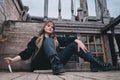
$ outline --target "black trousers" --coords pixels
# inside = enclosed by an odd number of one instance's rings
[[[79,49],[77,47],[77,43],[73,42],[69,44],[64,48],[66,49],[64,49],[59,53],[59,57],[60,57],[62,63],[65,64],[67,63],[70,58],[73,54],[77,55],[86,61],[91,62],[95,61],[94,60],[94,58],[92,54],[87,52],[86,54],[81,48],[79,53],[77,49]]]
[[[65,65],[69,60],[72,55],[75,54],[82,58],[86,61],[90,62],[94,61],[93,58],[94,58],[92,54],[90,53],[85,53],[81,48],[79,53],[77,50],[77,43],[73,42],[69,44],[65,47],[66,48],[62,50],[58,55],[58,56],[63,64]],[[47,38],[44,40],[43,47],[43,48],[45,52],[45,55],[46,53],[48,57],[52,55],[57,54],[57,52],[54,45],[53,39],[49,38]]]

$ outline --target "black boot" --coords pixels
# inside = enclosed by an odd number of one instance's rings
[[[102,71],[106,71],[111,70],[111,66],[113,66],[109,63],[105,63],[95,58],[94,58],[92,62],[91,63],[92,65],[95,64],[94,66],[96,67],[93,67],[93,72],[96,72],[98,70]],[[96,71],[94,71],[95,68]]]
[[[105,63],[99,60],[94,56],[90,53],[85,54],[83,55],[87,58],[84,58],[85,60],[90,62],[90,67],[92,72],[103,71],[107,71],[111,69],[111,64],[107,63]]]
[[[97,64],[93,62],[90,62],[90,66],[91,72],[98,72],[99,69],[97,68],[99,68]]]
[[[111,66],[110,64],[106,63],[103,62],[99,60],[94,56],[90,53],[88,52],[89,53],[85,53],[81,48],[79,53],[78,51],[78,56],[82,58],[86,61],[90,62],[90,67],[92,72],[96,72],[100,70],[105,71],[106,71],[110,70]]]
[[[62,63],[61,64],[60,59],[56,54],[49,57],[52,67],[53,73],[55,75],[61,75],[59,74],[64,73],[64,67]]]

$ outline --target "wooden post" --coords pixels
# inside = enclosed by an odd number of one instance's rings
[[[31,18],[28,12],[29,11],[29,7],[28,6],[24,6],[20,16],[20,20],[23,21],[30,21],[31,19]]]
[[[81,23],[83,18],[83,13],[82,8],[78,8],[77,13],[78,11],[78,18]]]
[[[109,10],[107,8],[107,4],[106,0],[95,0],[95,6],[97,18],[101,20],[103,22],[101,23],[106,23],[107,22],[108,23],[110,18],[108,17],[110,17]]]
[[[48,17],[48,0],[44,0],[44,20],[46,21]]]
[[[75,21],[74,10],[74,5],[73,0],[71,0],[71,13],[72,15],[71,20],[74,21]]]
[[[88,16],[88,7],[87,0],[80,0],[80,6],[82,9],[84,13],[84,17],[87,16]]]
[[[58,21],[62,21],[61,10],[61,0],[59,0],[58,5]]]

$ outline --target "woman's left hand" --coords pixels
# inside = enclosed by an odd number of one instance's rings
[[[81,48],[86,54],[88,52],[87,48],[85,46],[82,42],[81,40],[75,39],[75,41],[78,45],[78,52],[79,52]]]

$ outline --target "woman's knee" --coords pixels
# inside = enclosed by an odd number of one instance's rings
[[[74,48],[78,47],[77,46],[77,43],[73,42],[67,45],[70,46]]]
[[[77,50],[77,43],[73,42],[71,43],[69,43],[66,47],[66,48],[76,52]]]
[[[43,43],[44,46],[53,45],[54,45],[54,43],[53,39],[49,38],[46,38]]]
[[[53,49],[51,48],[55,49],[55,47],[53,39],[49,38],[46,38],[43,43],[43,48],[48,49]]]
[[[51,38],[47,38],[43,41],[46,43],[53,43],[53,39]]]

